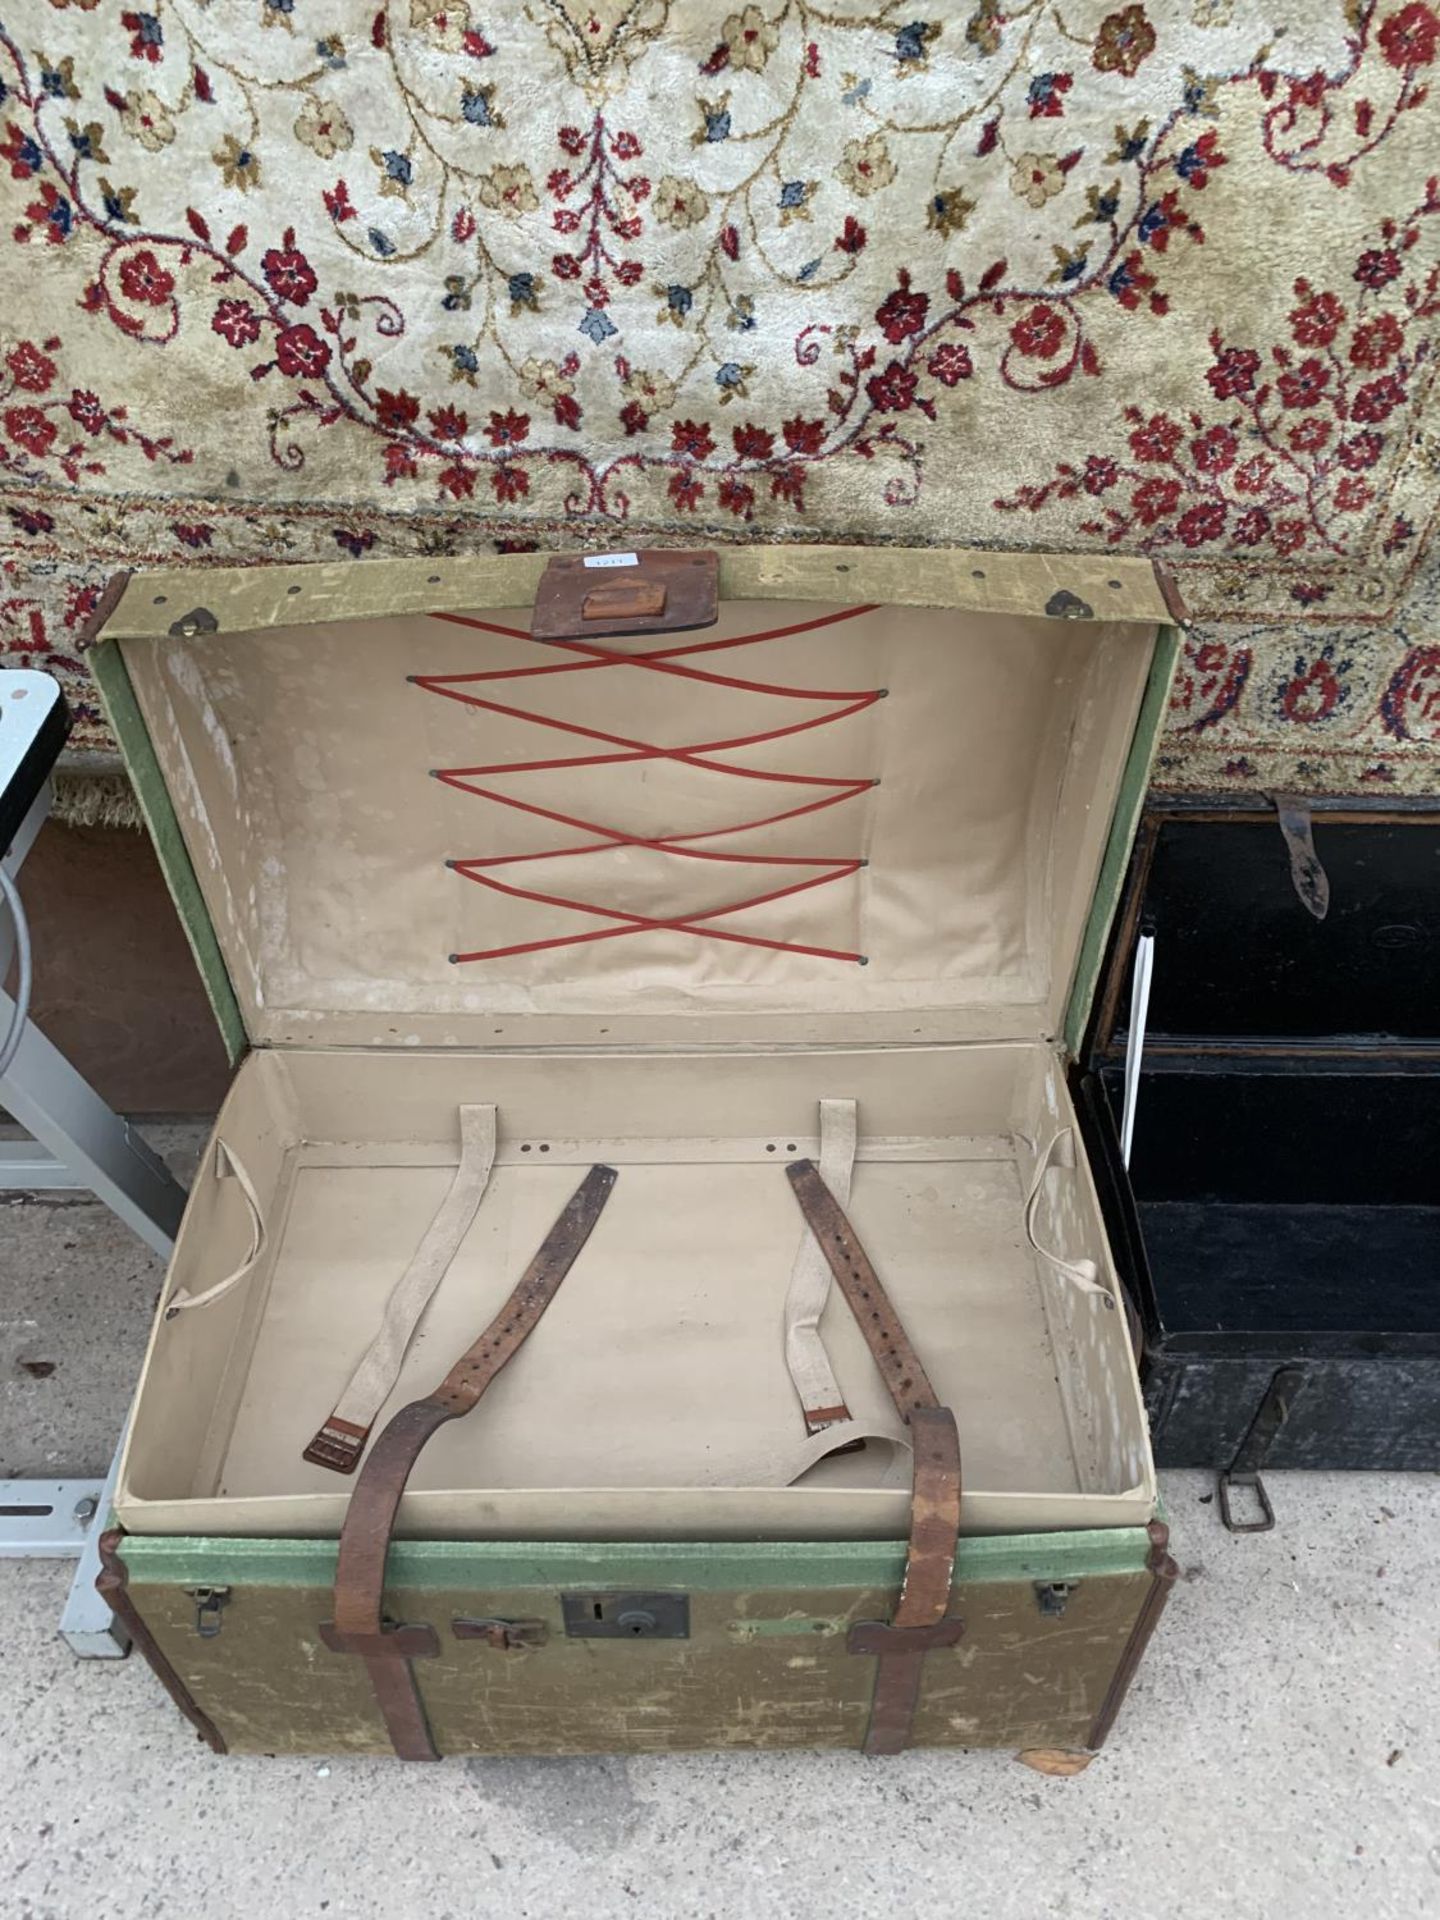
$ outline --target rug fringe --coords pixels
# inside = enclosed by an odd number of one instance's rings
[[[53,775],[54,796],[50,816],[65,827],[141,829],[143,821],[134,791],[126,775],[119,771],[89,771],[58,768]]]

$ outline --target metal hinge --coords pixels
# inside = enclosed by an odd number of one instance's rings
[[[663,1593],[594,1593],[562,1595],[562,1612],[568,1637],[606,1637],[628,1639],[689,1638],[689,1603],[687,1594]]]
[[[1078,1588],[1078,1582],[1034,1582],[1034,1588],[1039,1612],[1045,1617],[1058,1617],[1064,1614],[1070,1598]]]
[[[217,1637],[221,1630],[221,1615],[231,1596],[231,1589],[227,1586],[197,1586],[184,1589],[185,1594],[195,1603],[195,1630],[198,1636],[206,1639]]]

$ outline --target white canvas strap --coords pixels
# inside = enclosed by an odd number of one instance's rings
[[[884,1448],[888,1456],[883,1468],[865,1484],[880,1490],[910,1488],[913,1476],[913,1449],[909,1439],[848,1418],[808,1437],[804,1442],[756,1451],[743,1457],[731,1455],[700,1475],[699,1484],[712,1486],[763,1487],[794,1485],[828,1456],[860,1449]]]
[[[1073,1129],[1067,1127],[1055,1132],[1044,1151],[1038,1155],[1024,1212],[1025,1234],[1030,1247],[1055,1273],[1069,1281],[1083,1291],[1100,1295],[1113,1306],[1110,1291],[1099,1282],[1097,1263],[1087,1258],[1072,1261],[1045,1246],[1036,1235],[1036,1217],[1046,1175],[1055,1170],[1074,1170],[1076,1163]]]
[[[805,1225],[792,1270],[784,1308],[786,1363],[803,1409],[807,1432],[818,1435],[851,1418],[819,1332],[819,1323],[829,1298],[832,1272],[810,1228]],[[820,1175],[840,1206],[848,1206],[858,1133],[857,1106],[853,1099],[822,1099],[819,1103]]]
[[[196,1295],[179,1289],[166,1304],[163,1317],[168,1321],[189,1309],[214,1304],[242,1282],[258,1264],[266,1244],[265,1224],[256,1189],[238,1155],[222,1140],[217,1138],[215,1146],[214,1170],[217,1180],[233,1179],[242,1195],[249,1216],[250,1244],[245,1257],[229,1274]]]
[[[493,1104],[460,1107],[460,1157],[452,1184],[408,1266],[388,1298],[379,1328],[331,1413],[305,1451],[305,1459],[345,1473],[354,1470],[375,1419],[393,1389],[421,1319],[472,1224],[488,1184],[496,1157],[497,1113]]]

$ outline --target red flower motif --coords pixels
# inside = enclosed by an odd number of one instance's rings
[[[1382,313],[1355,330],[1349,352],[1349,359],[1353,365],[1373,370],[1382,370],[1404,345],[1404,330],[1392,314]]]
[[[136,303],[157,306],[165,304],[174,289],[174,276],[162,267],[154,252],[147,248],[129,255],[122,261],[119,271],[120,286],[126,297]]]
[[[230,298],[219,302],[211,322],[212,330],[225,339],[232,347],[237,349],[254,342],[259,337],[261,329],[261,317],[246,301]]]
[[[1357,282],[1374,290],[1381,288],[1399,275],[1401,271],[1401,263],[1398,254],[1391,248],[1366,250],[1358,259],[1353,276]]]
[[[683,469],[673,472],[667,485],[671,500],[680,511],[693,512],[704,494],[703,483],[690,470]]]
[[[1277,388],[1283,405],[1288,408],[1303,408],[1315,405],[1322,397],[1330,379],[1330,369],[1315,356],[1302,361],[1298,367],[1288,368],[1282,372],[1277,382]]]
[[[15,386],[23,390],[38,393],[47,392],[54,378],[56,370],[55,362],[31,341],[25,339],[12,348],[6,357],[6,363]],[[59,343],[52,341],[51,346]]]
[[[492,487],[498,504],[510,504],[518,501],[528,494],[530,482],[528,473],[518,466],[501,465],[494,468],[491,474]]]
[[[56,436],[56,426],[39,407],[27,405],[8,409],[3,416],[4,430],[14,442],[36,456],[42,456],[48,452]]]
[[[579,430],[582,418],[582,409],[578,400],[572,395],[561,395],[556,398],[553,411],[557,424],[571,430]]]
[[[391,432],[403,432],[413,427],[419,417],[420,401],[406,390],[393,391],[388,389],[379,388],[376,397],[376,413],[380,425]]]
[[[1037,303],[1013,325],[1010,331],[1011,340],[1020,353],[1027,357],[1052,358],[1059,349],[1064,339],[1065,327],[1063,317],[1051,306]]]
[[[1272,536],[1275,547],[1283,556],[1302,550],[1306,543],[1308,528],[1302,519],[1290,519],[1279,522],[1274,526]]]
[[[1345,309],[1337,296],[1327,291],[1313,296],[1290,312],[1289,319],[1293,338],[1302,346],[1326,345],[1332,341],[1345,319]],[[1309,289],[1306,282],[1297,283],[1297,291]]]
[[[898,274],[899,286],[889,294],[876,311],[875,318],[889,343],[897,345],[923,328],[929,304],[929,294],[910,291],[911,275],[903,268]]]
[[[1412,0],[1383,24],[1379,33],[1380,46],[1386,60],[1395,70],[1406,71],[1434,62],[1440,45],[1440,20],[1430,6]]]
[[[1398,375],[1390,373],[1361,387],[1354,396],[1351,405],[1351,419],[1363,423],[1377,423],[1386,419],[1393,410],[1407,402],[1408,394]]]
[[[442,470],[438,478],[440,490],[456,499],[467,499],[472,496],[478,476],[475,468],[457,463]]]
[[[612,150],[616,158],[623,161],[640,157],[643,151],[641,143],[632,131],[622,130],[615,135]]]
[[[1232,543],[1241,546],[1252,547],[1261,543],[1268,535],[1270,528],[1270,516],[1263,508],[1253,507],[1243,513],[1232,529]]]
[[[968,349],[960,343],[943,343],[930,356],[927,362],[928,372],[943,385],[952,388],[962,380],[970,378],[973,373],[973,362]]]
[[[509,409],[503,415],[496,411],[491,411],[487,425],[483,430],[487,438],[495,448],[518,445],[528,437],[531,423],[530,415]]]
[[[1242,493],[1261,493],[1269,481],[1273,470],[1273,462],[1264,455],[1255,455],[1236,470],[1233,481],[1236,490]]]
[[[770,458],[774,450],[774,435],[768,430],[748,422],[733,429],[732,438],[737,455],[742,458],[762,461]]]
[[[1182,427],[1163,414],[1155,414],[1146,423],[1132,431],[1129,437],[1129,445],[1136,458],[1146,462],[1164,463],[1171,460],[1182,438]]]
[[[1193,547],[1215,540],[1223,534],[1228,510],[1222,502],[1207,502],[1190,507],[1176,525],[1176,535],[1186,546]]]
[[[814,454],[820,451],[826,435],[826,424],[823,419],[805,420],[797,417],[782,423],[782,432],[786,445],[792,452],[800,454]]]
[[[1211,341],[1217,350],[1215,364],[1207,371],[1206,378],[1216,398],[1223,400],[1253,391],[1260,364],[1260,355],[1253,350],[1234,348],[1219,349],[1217,342]]]
[[[1118,464],[1112,459],[1091,454],[1087,459],[1081,483],[1086,493],[1097,496],[1107,491],[1116,484],[1119,478]]]
[[[727,475],[721,480],[718,490],[719,503],[724,509],[742,519],[749,520],[752,516],[755,498],[753,489],[733,476]]]
[[[1289,432],[1288,441],[1292,450],[1304,453],[1317,452],[1327,444],[1332,432],[1332,423],[1319,415],[1308,415]]]
[[[917,375],[897,361],[892,360],[881,373],[873,376],[866,382],[866,393],[872,405],[881,412],[901,412],[907,410],[914,402],[918,381]]]
[[[1335,504],[1342,511],[1352,512],[1360,510],[1373,498],[1373,488],[1356,474],[1347,474],[1341,481],[1335,492]]]
[[[715,449],[715,443],[708,424],[688,419],[672,423],[672,451],[687,458],[704,461]]]
[[[1234,431],[1222,425],[1214,425],[1194,439],[1190,445],[1190,453],[1197,470],[1208,473],[1219,473],[1228,470],[1235,460],[1238,444]]]
[[[847,254],[856,255],[864,249],[867,243],[867,229],[852,215],[846,215],[841,233],[834,239],[834,250]]]
[[[414,477],[417,471],[417,463],[404,442],[392,441],[384,448],[385,482],[387,486],[394,484],[397,480]]]
[[[85,431],[93,436],[98,434],[107,425],[108,415],[97,395],[90,391],[75,388],[65,408],[72,419]]]
[[[632,400],[622,408],[619,417],[627,437],[632,437],[644,431],[648,424],[648,416],[639,402]]]
[[[1377,433],[1367,430],[1340,444],[1336,450],[1336,456],[1341,464],[1352,471],[1363,471],[1374,465],[1380,456],[1384,445],[1383,437]]]
[[[262,269],[265,278],[277,298],[303,307],[317,287],[317,278],[305,255],[293,246],[293,229],[285,235],[285,247],[269,249],[262,258]]]
[[[1132,495],[1130,505],[1143,525],[1153,525],[1174,509],[1181,497],[1182,489],[1179,480],[1157,477],[1148,478],[1138,486]]]
[[[276,361],[283,373],[291,377],[320,377],[330,363],[331,349],[307,323],[282,329],[276,340]]]
[[[428,419],[432,434],[439,439],[462,439],[468,428],[468,415],[451,404],[429,412]]]

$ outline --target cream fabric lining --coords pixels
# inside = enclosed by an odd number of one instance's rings
[[[353,1374],[403,1267],[455,1178],[454,1111],[482,1097],[498,1109],[496,1160],[485,1199],[432,1300],[378,1421],[433,1387],[494,1313],[575,1184],[576,1168],[604,1158],[621,1175],[602,1219],[537,1331],[470,1416],[441,1430],[423,1454],[399,1521],[410,1537],[676,1538],[905,1536],[910,1499],[894,1444],[830,1457],[849,1432],[906,1438],[846,1302],[833,1293],[818,1327],[854,1427],[804,1443],[785,1351],[784,1307],[800,1224],[784,1161],[819,1153],[818,1102],[855,1100],[859,1137],[849,1212],[961,1433],[966,1475],[965,1527],[972,1532],[1137,1524],[1152,1510],[1154,1487],[1139,1391],[1121,1314],[1051,1274],[1026,1239],[1026,1197],[1037,1172],[1031,1141],[1074,1123],[1060,1071],[1046,1048],[1018,1044],[709,1055],[259,1053],[243,1062],[219,1123],[250,1164],[270,1227],[266,1258],[251,1280],[205,1311],[156,1324],[116,1503],[123,1524],[138,1532],[315,1536],[338,1530],[349,1489],[300,1453]],[[1034,1228],[1048,1249],[1113,1276],[1084,1162],[1044,1180]],[[232,1263],[246,1229],[214,1181],[193,1195],[168,1284],[171,1294]]]
[[[886,698],[799,734],[692,758],[629,758],[533,721],[476,711],[407,678],[566,666],[557,649],[417,616],[120,644],[253,1040],[297,1046],[787,1043],[1049,1036],[1060,1022],[1154,645],[1152,627],[912,609],[853,610],[810,603],[728,602],[705,642],[801,623],[812,630],[706,657],[705,665],[791,691],[760,694],[624,667],[471,685],[480,696],[670,748],[746,736],[844,711],[840,695],[887,689]],[[508,884],[644,915],[693,915],[822,873],[815,861],[864,859],[859,871],[712,923],[733,933],[864,954],[866,966],[672,931],[623,932],[588,914],[507,898],[446,867],[447,858],[510,862],[486,871]],[[638,845],[565,853],[597,836],[519,808],[523,803],[637,837],[693,836],[665,851]],[[455,965],[449,955],[601,931],[586,944]],[[727,829],[841,792],[839,785],[787,784],[772,775],[860,785],[835,804],[737,834]],[[431,770],[498,767],[473,782],[518,804],[456,790]],[[589,755],[605,764],[525,771],[536,761]],[[492,625],[526,628],[524,608],[485,612]],[[736,863],[735,854],[781,859],[780,866]]]

